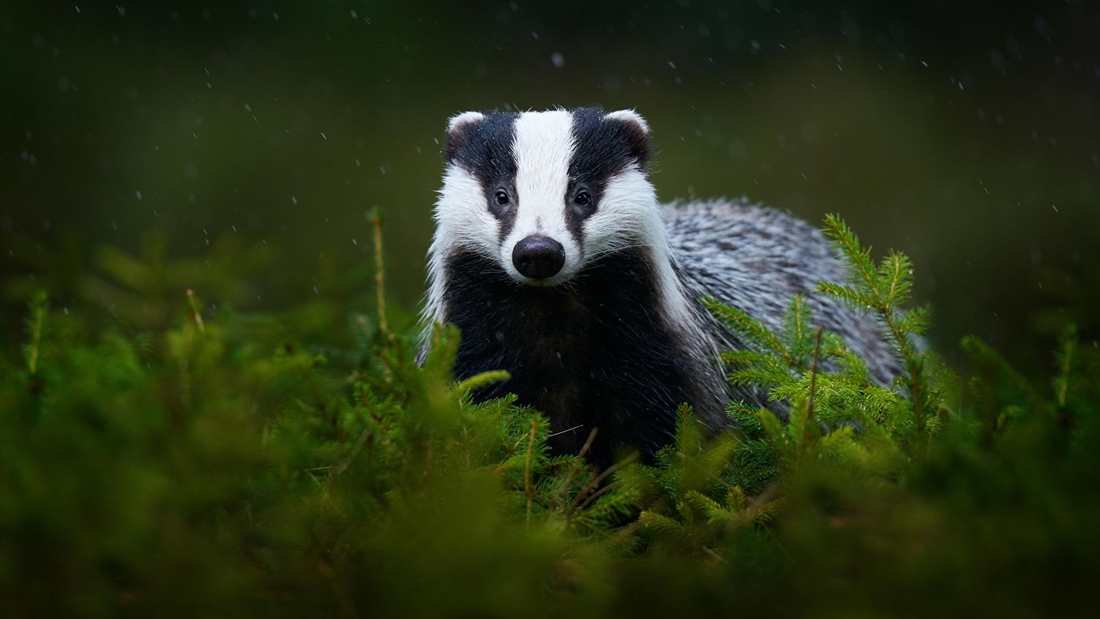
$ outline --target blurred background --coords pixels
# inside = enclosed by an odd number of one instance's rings
[[[658,151],[651,174],[662,200],[744,195],[818,223],[826,212],[839,212],[876,252],[896,247],[914,258],[918,300],[934,303],[938,317],[931,341],[953,359],[960,336],[975,332],[1023,365],[1045,366],[1051,335],[1066,321],[1078,322],[1086,342],[1100,336],[1100,3],[1086,0],[1038,2],[835,2],[764,0],[737,2],[387,2],[348,0],[309,2],[39,2],[7,0],[0,4],[0,253],[5,343],[19,341],[25,301],[37,287],[49,290],[54,308],[106,308],[136,290],[182,301],[184,288],[194,288],[209,303],[276,312],[316,298],[347,310],[372,309],[370,208],[383,209],[390,302],[414,312],[424,291],[424,258],[432,230],[430,213],[442,170],[440,144],[447,117],[464,110],[529,109],[584,105],[637,109],[649,122]],[[131,260],[147,266],[129,281],[107,284],[95,274]],[[234,274],[230,281],[203,276],[211,264]]]

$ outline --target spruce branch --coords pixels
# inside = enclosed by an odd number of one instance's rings
[[[568,524],[572,517],[572,515],[578,511],[586,495],[599,485],[602,481],[615,472],[620,469],[635,461],[639,455],[635,452],[623,459],[613,464],[600,474],[595,476],[586,483],[576,495],[572,503],[568,506],[564,515]]]
[[[584,458],[594,441],[598,433],[598,428],[594,427],[590,432],[586,441],[582,446],[575,458],[569,458],[573,464],[561,484],[559,492],[550,506],[551,509],[567,502],[569,490],[575,477],[584,467]]]
[[[876,269],[871,258],[871,247],[863,248],[856,236],[841,218],[833,213],[826,216],[824,232],[836,245],[844,262],[848,265],[853,287],[824,282],[818,285],[818,290],[846,302],[856,309],[871,309],[887,330],[886,335],[906,373],[904,383],[909,390],[917,435],[922,436],[925,431],[925,406],[929,391],[925,373],[927,356],[919,350],[913,336],[924,331],[931,319],[931,310],[926,307],[903,311],[899,306],[909,300],[912,284],[912,262],[901,252],[890,251]]]
[[[811,370],[809,394],[807,406],[807,421],[812,423],[814,415],[814,401],[816,393],[816,385],[822,338],[824,331],[824,326],[819,326],[817,330],[816,343]]]
[[[495,383],[504,382],[510,379],[510,374],[504,370],[498,370],[496,371],[489,371],[480,373],[456,384],[452,389],[459,394],[464,395],[477,389]]]
[[[712,298],[705,297],[699,300],[705,309],[730,331],[745,338],[747,343],[764,350],[774,351],[786,358],[790,358],[790,353],[779,338],[758,321],[742,310],[724,304]]]
[[[1026,378],[989,345],[976,336],[965,336],[961,343],[963,349],[979,364],[991,370],[1001,382],[1011,386],[1024,396],[1030,407],[1039,408],[1045,406],[1045,400]]]

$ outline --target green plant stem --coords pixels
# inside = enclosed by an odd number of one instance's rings
[[[36,375],[41,341],[41,337],[45,320],[46,311],[44,302],[40,302],[37,298],[34,313],[34,319],[31,336],[31,343],[27,357],[28,366],[29,372],[32,377]]]
[[[537,426],[537,421],[533,419],[531,423],[528,446],[526,454],[524,482],[525,484],[526,506],[526,521],[529,525],[531,516],[533,494],[531,488],[531,467],[533,451],[536,436]]]
[[[388,327],[385,308],[384,283],[384,269],[382,243],[381,218],[377,214],[371,218],[371,222],[373,230],[376,272],[375,277],[377,301],[379,318],[379,328],[383,334],[388,333]]]

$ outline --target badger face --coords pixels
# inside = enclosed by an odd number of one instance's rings
[[[591,108],[542,112],[483,114],[471,111],[450,119],[446,148],[447,169],[436,210],[437,232],[432,252],[437,259],[450,250],[473,251],[496,262],[514,281],[531,286],[554,286],[566,282],[597,257],[651,238],[646,232],[657,216],[656,196],[643,168],[650,154],[645,121],[633,111],[605,113]]]

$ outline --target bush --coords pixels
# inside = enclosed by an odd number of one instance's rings
[[[332,303],[311,302],[280,315],[243,314],[174,292],[185,281],[205,281],[211,290],[231,290],[235,268],[254,268],[248,248],[229,249],[210,272],[144,261],[106,250],[101,266],[110,280],[90,277],[86,286],[111,309],[106,328],[94,312],[51,311],[45,292],[30,301],[23,354],[9,347],[0,364],[0,603],[7,616],[572,616],[761,614],[771,616],[1042,616],[1086,613],[1100,567],[1100,359],[1069,327],[1056,351],[1053,382],[1036,386],[976,338],[962,342],[976,370],[962,381],[920,343],[932,313],[925,308],[907,309],[911,264],[894,252],[877,265],[842,221],[829,217],[825,227],[852,268],[852,282],[819,290],[876,313],[907,372],[889,388],[875,383],[841,339],[816,327],[804,300],[794,298],[782,333],[773,333],[735,309],[707,300],[708,309],[753,347],[725,355],[732,381],[764,389],[790,410],[786,424],[769,410],[731,404],[735,430],[708,438],[683,407],[675,442],[659,453],[654,467],[626,461],[602,472],[588,466],[582,455],[550,455],[545,418],[507,398],[473,405],[470,390],[508,375],[489,372],[456,385],[449,376],[460,334],[437,325],[431,355],[418,366],[415,324],[380,299],[378,315],[355,315],[334,335]]]

